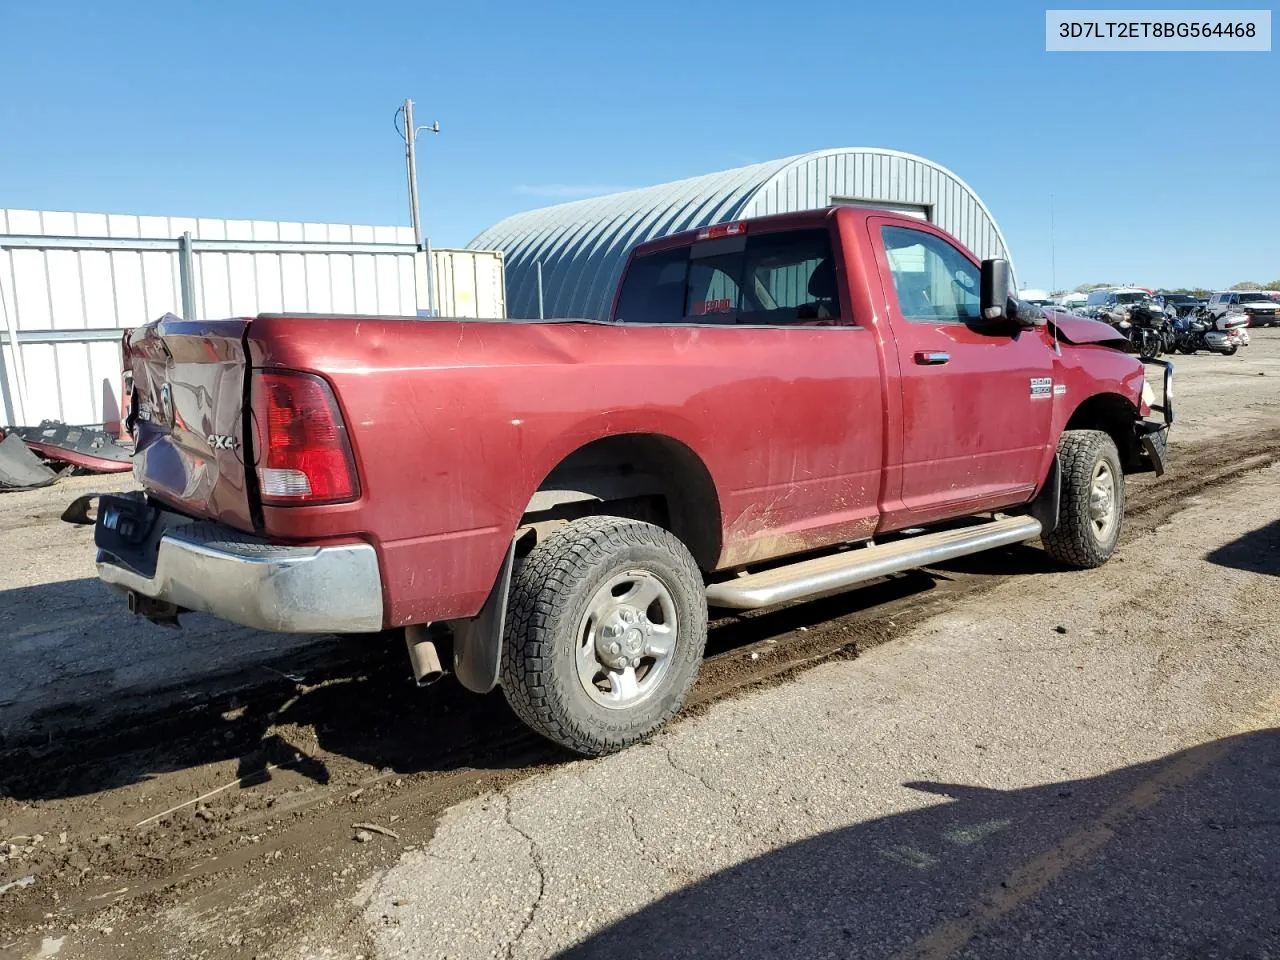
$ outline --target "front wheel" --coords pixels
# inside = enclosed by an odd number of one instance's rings
[[[1058,525],[1054,531],[1042,536],[1042,542],[1047,552],[1060,563],[1077,569],[1098,567],[1109,559],[1118,545],[1123,518],[1125,498],[1124,478],[1116,444],[1106,432],[1093,430],[1071,430],[1063,433],[1058,448],[1062,484]]]
[[[647,738],[680,710],[700,668],[707,634],[707,609],[701,572],[684,544],[669,532],[644,522],[612,517],[589,517],[568,523],[537,544],[519,567],[511,586],[501,669],[503,691],[516,714],[536,732],[580,754],[598,757]]]
[[[1159,356],[1161,348],[1161,340],[1158,334],[1144,334],[1141,339],[1140,350],[1140,358],[1144,360],[1151,360],[1155,359]]]

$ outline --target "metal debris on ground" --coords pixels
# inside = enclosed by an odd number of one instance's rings
[[[18,434],[6,430],[0,443],[0,490],[25,490],[51,485],[60,476],[44,464],[33,454]]]
[[[10,427],[7,431],[20,437],[31,450],[48,460],[66,464],[95,473],[127,472],[132,469],[133,444],[122,442],[103,429],[89,426],[76,426],[52,420],[44,420],[36,427]]]

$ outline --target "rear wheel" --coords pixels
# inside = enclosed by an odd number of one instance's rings
[[[1231,344],[1221,350],[1223,356],[1232,356],[1238,351],[1238,344]]]
[[[1093,430],[1071,430],[1063,433],[1058,449],[1062,481],[1058,527],[1042,537],[1043,546],[1053,558],[1070,567],[1082,570],[1099,566],[1108,560],[1118,545],[1124,510],[1124,478],[1115,442],[1105,432]]]
[[[580,754],[595,756],[613,752],[648,737],[679,711],[697,675],[706,641],[707,612],[702,575],[686,547],[669,532],[649,524],[623,518],[593,517],[570,522],[537,544],[523,562],[512,581],[501,671],[503,691],[516,714],[538,733]]]

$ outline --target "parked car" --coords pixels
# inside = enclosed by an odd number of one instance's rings
[[[465,687],[482,693],[500,685],[519,717],[544,736],[584,755],[606,754],[648,736],[680,709],[701,665],[710,606],[744,611],[815,597],[910,568],[1039,537],[1050,555],[1069,568],[1097,567],[1118,548],[1128,473],[1164,470],[1173,370],[1164,364],[1164,405],[1144,379],[1144,366],[1110,327],[1078,317],[1045,314],[1010,298],[1008,261],[979,259],[939,228],[906,216],[843,206],[708,227],[642,245],[631,253],[609,321],[496,322],[279,315],[196,323],[168,317],[135,330],[130,339],[139,494],[95,498],[99,577],[126,595],[134,612],[170,624],[192,609],[265,630],[355,633],[404,628],[415,676],[430,681],[448,664]]]
[[[1266,291],[1227,291],[1214,294],[1207,306],[1208,311],[1215,319],[1228,314],[1242,316],[1248,320],[1248,325],[1256,327],[1280,324],[1280,304]]]

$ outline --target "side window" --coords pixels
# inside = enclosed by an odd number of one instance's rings
[[[980,269],[948,242],[932,234],[908,228],[885,226],[881,230],[901,314],[909,321],[928,323],[966,323],[980,319]]]

